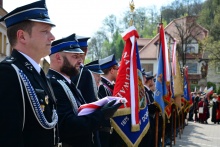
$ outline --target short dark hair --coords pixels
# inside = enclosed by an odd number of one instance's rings
[[[106,69],[102,69],[102,70],[104,74],[105,75],[109,73],[112,68],[115,69],[119,67],[116,65],[114,65]]]
[[[31,35],[32,31],[32,27],[33,27],[35,22],[29,20],[25,20],[27,21],[24,21],[20,23],[14,25],[8,28],[7,29],[7,34],[9,41],[9,42],[12,47],[15,46],[16,42],[17,44],[17,37],[16,39],[17,35],[17,31],[19,30],[23,30],[27,32],[28,32],[29,35]]]

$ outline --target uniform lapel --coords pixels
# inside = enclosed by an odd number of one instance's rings
[[[86,103],[83,97],[79,91],[76,87],[74,83],[72,81],[70,85],[72,87],[70,88],[74,91],[72,91],[76,97],[77,97],[81,104],[85,104]]]
[[[85,104],[85,102],[83,98],[76,88],[74,84],[73,82],[72,84],[72,81],[70,85],[67,80],[60,74],[57,72],[50,69],[49,68],[48,75],[52,78],[53,78],[57,80],[61,80],[69,87],[75,98],[75,99],[80,107],[81,104]]]
[[[34,77],[31,79],[34,79],[35,83],[32,83],[32,85],[33,87],[33,84],[38,83],[43,90],[45,90],[46,93],[49,97],[51,101],[53,101],[54,104],[55,102],[55,101],[48,86],[49,86],[48,84],[41,76],[36,70],[30,62],[21,54],[16,50],[14,49],[12,53],[12,56],[16,58],[19,58],[19,62],[20,60],[19,64],[17,60],[16,64],[17,62],[18,64],[15,65],[19,66],[17,67],[23,71],[26,71],[23,73],[26,73],[26,76],[29,78]]]

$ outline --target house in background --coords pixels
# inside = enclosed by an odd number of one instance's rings
[[[6,29],[7,31],[5,24],[2,22],[0,22],[0,61],[2,61],[5,57],[10,55],[12,50],[7,37],[7,34]],[[3,0],[0,0],[0,17],[1,17],[7,14],[7,12],[3,7]]]
[[[139,52],[142,68],[144,68],[146,72],[147,71],[152,71],[154,75],[155,73],[156,75],[158,67],[158,63],[159,45],[159,34],[157,34],[152,40],[147,39],[148,42],[142,48],[142,46],[138,44]],[[171,35],[166,32],[165,33],[165,37],[167,41],[167,45],[169,49],[172,48],[172,47],[174,43],[174,39]],[[141,38],[137,40],[137,43],[141,42],[138,40],[142,40],[142,45],[144,39]],[[171,57],[171,54],[170,55]]]
[[[175,19],[168,24],[164,29],[167,42],[167,45],[170,53],[170,57],[172,57],[172,50],[174,42],[174,38],[179,41],[178,42],[177,48],[183,48],[186,54],[185,55],[185,65],[188,66],[189,78],[190,84],[196,86],[198,85],[201,78],[201,68],[203,64],[207,64],[208,65],[208,56],[204,53],[199,50],[199,42],[208,36],[208,30],[196,23],[196,17],[187,16],[181,18]],[[140,58],[142,66],[147,71],[153,71],[153,75],[157,73],[158,64],[159,44],[159,35],[158,33],[155,37],[150,40],[148,39],[141,38],[137,40],[139,51]],[[216,77],[220,71],[220,66],[217,66],[217,68],[208,66],[208,68],[207,81],[213,82],[218,85],[220,81],[220,77],[218,80],[214,80],[213,76],[214,77]],[[181,61],[181,57],[179,57],[180,63],[180,64],[184,64]],[[181,38],[185,38],[184,37],[188,39],[182,39],[181,41]],[[183,32],[183,34],[180,33]],[[196,88],[199,89],[199,87]],[[210,69],[213,68],[215,69]]]

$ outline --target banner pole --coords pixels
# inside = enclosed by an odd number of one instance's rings
[[[158,147],[158,126],[159,122],[158,124],[159,120],[159,113],[158,109],[156,109],[155,118],[155,147]]]
[[[171,104],[171,113],[172,111],[171,116],[171,125],[170,130],[171,128],[170,132],[171,130],[170,136],[170,140],[171,142],[170,147],[172,147],[173,137],[172,139],[173,133],[174,128],[173,130],[174,123],[173,125],[174,119],[173,121],[174,117],[173,114],[174,116],[173,111],[173,106]]]
[[[182,132],[181,132],[183,135],[184,127],[184,120],[185,122],[184,117],[184,110],[182,110]]]
[[[174,147],[176,143],[176,108],[175,106],[173,110],[174,112]]]
[[[163,115],[163,121],[162,134],[162,147],[165,147],[165,114],[161,114]]]
[[[178,124],[179,128],[178,126],[179,130],[179,139],[181,139],[181,125],[180,121],[181,119],[180,118],[181,112],[179,112],[178,119]]]

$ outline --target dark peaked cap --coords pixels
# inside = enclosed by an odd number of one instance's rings
[[[146,74],[145,69],[143,67],[141,70],[142,75],[145,76]]]
[[[84,53],[80,48],[80,47],[76,38],[75,34],[73,34],[69,36],[58,40],[52,42],[51,54],[49,55],[51,55],[58,52],[62,52],[77,53]]]
[[[115,59],[115,55],[113,54],[105,58],[101,59],[100,60],[100,66],[102,70],[105,69],[112,67],[114,65],[118,65],[118,63]]]
[[[154,78],[153,73],[152,71],[148,71],[150,72],[145,72],[145,75],[147,79],[153,79]]]
[[[4,20],[7,28],[14,25],[27,20],[38,22],[46,23],[51,25],[54,26],[55,26],[51,21],[49,17],[47,8],[46,7],[45,0],[40,0],[42,1],[38,1],[22,6],[17,8],[12,11],[1,18],[0,21],[0,22]]]
[[[101,69],[99,64],[99,60],[94,60],[96,61],[93,61],[85,65],[85,67],[86,67],[91,71],[98,74],[104,74]]]
[[[80,47],[87,47],[88,45],[87,41],[89,41],[87,40],[91,38],[89,37],[80,36],[76,35],[76,37],[78,41]]]

